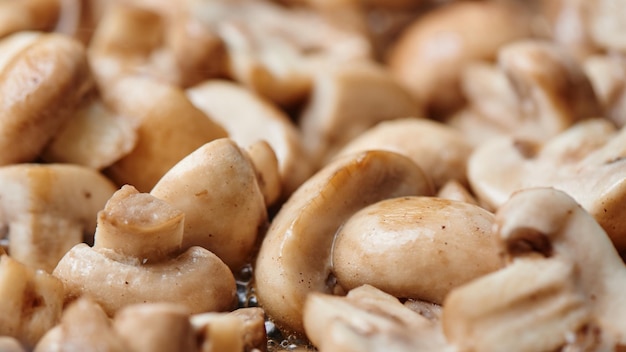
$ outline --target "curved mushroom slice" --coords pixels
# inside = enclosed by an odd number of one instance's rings
[[[226,81],[213,80],[202,83],[187,90],[187,95],[193,104],[225,128],[232,139],[240,146],[246,147],[260,140],[266,140],[274,151],[278,159],[283,190],[283,197],[286,198],[314,172],[302,145],[300,132],[284,113],[269,102],[253,94],[237,84]]]
[[[236,273],[249,260],[260,230],[266,227],[268,217],[263,195],[257,181],[256,171],[242,150],[231,139],[218,139],[201,147],[183,159],[164,175],[151,191],[150,195],[165,201],[173,207],[185,213],[184,230],[182,241],[182,247],[201,246],[214,253]]]
[[[411,160],[394,152],[378,151],[367,151],[335,160],[304,183],[282,207],[272,222],[260,249],[255,266],[255,283],[258,300],[269,316],[281,327],[302,333],[302,306],[307,295],[311,292],[332,292],[336,289],[331,273],[331,248],[335,234],[342,223],[359,209],[383,199],[411,195],[429,195],[433,193],[431,182]]]
[[[352,351],[356,352],[395,351],[400,352],[407,351],[450,351],[442,333],[440,323],[426,318],[404,306],[394,297],[371,286],[365,285],[350,291],[346,297],[339,297],[318,293],[311,293],[306,300],[304,310],[304,324],[307,336],[321,352],[332,351]]]
[[[421,109],[406,90],[396,83],[383,67],[368,63],[360,63],[333,68],[319,73],[315,77],[313,91],[309,101],[300,119],[300,123],[303,135],[305,148],[309,151],[315,164],[319,168],[339,151],[348,142],[381,121],[421,115]]]
[[[384,200],[363,208],[348,219],[337,232],[332,249],[332,269],[339,285],[348,290],[368,283],[396,297],[420,299],[440,304],[451,290],[474,279],[499,269],[502,265],[495,239],[491,231],[493,223],[493,214],[475,205],[433,197],[404,197]]]
[[[584,207],[603,227],[619,251],[626,249],[626,219],[621,215],[626,202],[626,140],[626,128],[616,132],[612,124],[605,120],[591,120],[572,127],[543,145],[537,143],[511,138],[502,138],[489,142],[475,150],[468,162],[468,177],[473,190],[486,206],[496,209],[504,203],[514,191],[537,186],[552,186],[565,191]]]
[[[32,30],[52,30],[58,20],[62,1],[58,0],[9,0],[0,2],[0,38],[18,32]]]
[[[6,255],[1,255],[0,260],[0,335],[14,337],[28,349],[32,349],[42,336],[57,323],[61,316],[63,305],[64,288],[61,282],[51,275],[41,271],[37,271],[22,264]]]
[[[513,7],[501,2],[454,2],[442,6],[418,18],[405,30],[392,49],[389,61],[393,75],[408,88],[430,113],[437,115],[444,115],[459,107],[463,99],[460,91],[459,80],[463,68],[469,63],[476,60],[490,60],[495,58],[498,49],[503,45],[518,39],[530,36],[530,24],[523,8]]]
[[[90,168],[66,164],[19,164],[0,168],[0,193],[4,207],[0,213],[0,227],[4,229],[9,239],[9,252],[13,258],[34,268],[42,269],[51,272],[65,253],[75,245],[86,240],[90,242],[96,227],[96,214],[104,207],[106,202],[116,190],[114,184],[99,173]]]
[[[324,67],[371,58],[371,48],[365,36],[360,33],[347,30],[343,27],[334,25],[314,11],[303,9],[286,9],[270,2],[248,1],[226,1],[210,2],[194,0],[191,4],[191,12],[203,23],[216,31],[226,44],[230,75],[257,93],[281,105],[291,105],[303,101],[310,89],[313,73]]]
[[[451,200],[460,201],[471,204],[479,205],[476,199],[465,186],[454,180],[451,180],[442,186],[438,191],[436,195],[437,197]]]
[[[236,351],[265,351],[267,347],[267,336],[265,328],[264,311],[260,308],[256,307],[254,308],[241,308],[228,313],[207,313],[197,314],[191,317],[191,322],[198,335],[198,339],[202,341],[200,351],[205,352]]]
[[[179,254],[183,235],[184,214],[150,195],[138,193],[132,186],[125,186],[111,197],[104,210],[99,213],[94,248],[89,247],[85,244],[76,245],[61,259],[53,274],[64,283],[66,290],[66,301],[70,301],[84,294],[89,295],[112,317],[122,307],[135,303],[148,302],[168,302],[179,303],[187,307],[191,313],[226,310],[232,307],[235,301],[235,280],[229,269],[216,255],[201,247],[192,247]]]
[[[132,151],[107,169],[106,172],[118,185],[129,184],[144,192],[149,191],[167,171],[183,158],[207,142],[227,136],[227,132],[218,124],[214,122],[189,101],[181,89],[145,78],[129,76],[113,82],[102,88],[103,100],[113,111],[132,120],[137,126],[137,143]]]
[[[67,120],[84,96],[93,86],[84,48],[82,44],[65,36],[54,34],[33,35],[32,33],[17,33],[0,41],[1,51],[8,52],[5,57],[0,57],[0,95],[2,99],[0,105],[0,165],[4,165],[34,160],[59,129]]]
[[[472,150],[472,146],[460,132],[441,123],[429,120],[416,118],[406,118],[382,122],[361,134],[346,145],[337,155],[342,155],[367,150],[387,150],[402,154],[413,160],[433,181],[437,190],[450,180],[456,180],[462,183],[466,183],[466,163]]]

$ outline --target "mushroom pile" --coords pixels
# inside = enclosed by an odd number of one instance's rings
[[[158,351],[205,352],[238,351],[386,351],[463,352],[626,351],[626,263],[626,7],[618,0],[390,0],[111,0],[0,0],[0,351],[18,352],[103,351]]]

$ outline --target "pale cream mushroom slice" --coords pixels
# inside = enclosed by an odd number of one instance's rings
[[[42,271],[30,268],[6,255],[0,255],[0,335],[14,337],[27,349],[32,349],[46,332],[59,322],[62,312],[64,296],[63,284],[53,276]]]
[[[248,146],[245,151],[251,163],[253,164],[256,171],[258,185],[264,197],[266,207],[269,207],[277,203],[281,199],[281,194],[286,194],[283,191],[282,180],[279,168],[279,162],[273,149],[265,140],[261,140]]]
[[[70,301],[82,295],[89,295],[110,316],[125,306],[137,303],[173,302],[183,305],[192,313],[228,310],[234,306],[236,289],[234,278],[228,267],[214,254],[201,247],[193,247],[181,252],[184,213],[172,207],[165,202],[145,193],[139,193],[131,186],[124,186],[111,197],[103,211],[99,212],[94,247],[90,247],[85,244],[76,245],[63,257],[53,272],[63,283],[66,289],[66,301]]]
[[[77,165],[63,164],[17,164],[9,166],[0,167],[0,193],[3,204],[0,214],[0,226],[2,230],[2,237],[8,237],[9,242],[8,251],[13,258],[32,267],[52,272],[63,255],[75,245],[84,241],[91,242],[96,226],[97,214],[117,189],[113,183],[95,170]]]
[[[229,137],[243,147],[247,147],[260,140],[265,140],[273,149],[278,160],[282,186],[285,199],[314,172],[302,145],[302,137],[300,132],[286,114],[270,102],[235,83],[222,80],[211,80],[187,89],[186,94],[194,105],[221,125],[228,131]]]
[[[93,84],[84,48],[82,44],[68,37],[57,34],[35,34],[27,32],[20,32],[0,40],[0,79],[0,95],[3,99],[0,104],[0,165],[33,161],[66,121],[87,92],[92,89]]]
[[[163,176],[151,191],[151,195],[166,202],[185,214],[184,229],[182,240],[182,247],[201,246],[214,253],[236,273],[243,265],[251,261],[251,256],[259,234],[267,225],[268,217],[263,194],[259,186],[254,166],[236,143],[229,139],[218,139],[199,148],[182,160]]]
[[[488,2],[452,2],[441,6],[419,17],[404,31],[391,50],[388,62],[394,76],[407,87],[424,106],[430,114],[443,116],[459,107],[463,101],[460,89],[459,79],[464,67],[471,62],[477,60],[494,60],[499,48],[505,44],[531,35],[529,17],[523,8],[514,6],[509,2],[486,1]]]
[[[236,1],[216,1],[210,2],[195,0],[191,1],[190,10],[198,20],[216,32],[226,45],[229,75],[259,94],[280,105],[292,105],[303,102],[310,91],[313,73],[328,66],[333,66],[371,58],[371,46],[363,33],[334,24],[314,11],[307,9],[287,9],[271,2],[242,0]]]
[[[303,333],[302,318],[302,307],[307,295],[312,292],[332,292],[338,288],[332,274],[331,249],[335,234],[344,221],[360,209],[383,199],[411,195],[431,195],[434,191],[431,182],[411,160],[401,155],[386,151],[367,151],[337,159],[310,178],[298,189],[282,207],[274,218],[260,248],[255,267],[255,288],[258,300],[270,318],[282,329]]]
[[[473,148],[461,132],[442,123],[430,120],[418,118],[401,118],[380,123],[359,135],[342,148],[338,155],[344,155],[358,151],[379,149],[392,151],[405,155],[414,161],[433,181],[434,185],[438,189],[451,180],[455,180],[463,184],[467,184],[466,173],[466,163]]]
[[[396,297],[418,299],[442,305],[445,297],[451,290],[474,279],[500,269],[502,265],[495,237],[491,230],[494,219],[493,214],[475,205],[462,202],[432,197],[401,197],[381,201],[368,206],[355,213],[337,231],[332,248],[332,271],[341,287],[347,291],[368,283]]]
[[[138,352],[144,351],[163,352],[180,351],[191,352],[198,351],[195,332],[190,321],[190,314],[186,307],[173,303],[143,303],[127,306],[116,313],[112,323],[113,330],[129,349],[129,351]]]
[[[131,120],[137,128],[137,141],[134,148],[125,156],[104,171],[119,185],[130,184],[143,192],[148,192],[170,168],[190,153],[206,143],[216,139],[226,137],[228,132],[192,104],[180,88],[143,77],[127,76],[100,88],[104,102],[113,111]]]
[[[200,352],[240,351],[265,351],[267,347],[267,335],[265,327],[265,315],[263,309],[256,307],[250,308],[242,308],[226,313],[202,313],[191,316],[191,321],[200,342]]]
[[[450,180],[441,187],[438,191],[436,195],[437,197],[447,199],[459,201],[476,205],[480,205],[476,199],[473,194],[471,194],[467,187],[455,180]]]
[[[371,63],[356,63],[326,70],[316,75],[312,92],[309,101],[302,111],[299,122],[303,136],[303,142],[317,168],[321,167],[341,149],[347,143],[381,121],[414,116],[421,116],[421,108],[406,90],[393,79],[384,67]]]
[[[113,328],[110,320],[101,307],[88,297],[82,297],[71,303],[64,311],[61,319],[60,324],[49,330],[39,342],[33,352],[93,351],[94,350],[110,352],[135,352],[126,345],[124,340],[119,337]]]
[[[398,299],[372,286],[364,285],[350,291],[345,298],[319,293],[311,293],[306,300],[304,310],[304,323],[306,335],[320,352],[343,351],[366,352],[387,351],[401,352],[418,351],[453,351],[448,347],[441,330],[440,322],[422,316],[403,305]]]
[[[594,119],[576,125],[545,143],[541,143],[509,137],[496,139],[476,149],[468,161],[468,176],[472,189],[483,204],[492,209],[498,209],[515,191],[526,188],[541,186],[551,186],[567,192],[589,212],[601,224],[620,252],[626,249],[626,219],[621,215],[626,199],[626,166],[624,156],[626,152],[626,129],[617,131],[611,123],[602,119]]]

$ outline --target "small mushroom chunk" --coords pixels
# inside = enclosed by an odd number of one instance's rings
[[[626,219],[623,215],[626,198],[626,128],[616,132],[612,124],[606,120],[594,119],[578,124],[543,144],[521,139],[501,138],[491,141],[476,149],[468,161],[468,177],[473,190],[484,205],[493,209],[500,207],[515,191],[530,187],[551,186],[567,192],[588,211],[605,230],[619,251],[626,250]]]
[[[452,2],[435,9],[416,19],[402,34],[392,49],[389,62],[393,75],[406,86],[431,114],[444,115],[459,107],[463,100],[460,89],[459,80],[462,71],[467,64],[475,60],[492,60],[501,46],[512,41],[527,37],[531,34],[528,16],[524,9],[512,6],[510,2],[484,1],[482,2]]]
[[[112,182],[93,169],[75,165],[63,164],[18,164],[9,166],[0,167],[0,193],[3,205],[0,214],[0,228],[3,228],[3,235],[9,238],[8,252],[15,259],[34,268],[43,269],[51,273],[62,256],[76,244],[86,241],[90,242],[96,227],[96,216],[116,189]]]
[[[61,317],[63,303],[64,291],[62,283],[54,277],[42,271],[30,268],[6,255],[1,255],[0,260],[0,336],[6,336],[15,337],[26,349],[31,349],[47,331],[55,325]]]
[[[20,32],[0,40],[0,85],[0,121],[0,165],[33,161],[66,121],[84,96],[93,86],[84,48],[82,44],[68,37],[57,34],[37,34]]]
[[[452,180],[444,184],[438,191],[436,195],[437,197],[447,199],[459,201],[476,205],[479,205],[476,199],[465,186],[464,186],[457,181]]]
[[[337,155],[343,155],[359,151],[376,149],[393,151],[404,155],[413,160],[433,181],[437,190],[450,180],[456,180],[462,183],[467,183],[466,174],[466,162],[472,150],[472,146],[460,132],[441,123],[430,120],[415,118],[404,118],[382,122],[361,134],[346,145]]]
[[[191,317],[191,322],[201,341],[200,352],[207,352],[234,351],[265,351],[267,342],[264,311],[261,308],[255,307],[253,308],[241,308],[229,313],[205,313],[197,314]]]
[[[411,310],[398,301],[398,299],[372,286],[364,285],[350,291],[345,298],[319,293],[311,293],[306,300],[304,310],[304,324],[307,336],[320,352],[342,351],[351,352],[371,352],[396,351],[400,352],[419,351],[442,351],[447,350],[447,345],[442,333],[439,322],[431,320]]]
[[[60,324],[47,332],[37,345],[33,352],[55,352],[78,351],[128,352],[131,351],[123,339],[118,336],[113,328],[109,319],[101,307],[97,304],[87,297],[82,297],[71,303],[65,310],[61,319]]]
[[[227,133],[221,126],[214,122],[188,100],[182,89],[142,77],[129,76],[108,84],[101,89],[105,103],[116,113],[131,119],[137,127],[137,142],[131,152],[106,169],[106,173],[119,185],[128,184],[132,185],[142,192],[148,192],[170,168],[187,155],[206,143],[218,138],[226,137]]]
[[[129,347],[129,351],[138,352],[146,351],[157,352],[165,352],[178,351],[191,352],[198,351],[195,334],[190,321],[190,316],[186,308],[172,303],[148,303],[127,306],[119,311],[115,316],[113,322],[113,329],[120,338]]]
[[[345,145],[351,140],[381,121],[421,115],[421,108],[404,88],[394,81],[388,72],[382,67],[369,63],[359,63],[333,68],[316,75],[310,99],[300,118],[300,124],[303,134],[305,148],[309,151],[317,167],[321,167]]]
[[[434,192],[431,182],[411,160],[401,155],[386,151],[367,151],[340,158],[332,162],[305,182],[282,207],[270,225],[257,257],[255,271],[255,288],[259,302],[271,319],[280,327],[302,334],[302,309],[306,296],[312,292],[333,292],[337,287],[331,272],[331,249],[335,234],[343,222],[361,208],[384,199],[412,195],[430,195]]]
[[[228,131],[229,137],[243,147],[247,147],[263,139],[272,147],[278,159],[281,181],[284,192],[283,198],[286,198],[314,172],[301,142],[302,137],[300,132],[290,120],[288,116],[270,102],[240,86],[235,83],[219,80],[211,80],[187,89],[187,95],[194,105],[223,126]]]
[[[236,273],[249,261],[260,231],[267,226],[267,213],[264,197],[258,183],[255,167],[241,149],[232,140],[224,138],[207,143],[183,159],[164,175],[151,191],[151,195],[168,203],[174,208],[183,211],[185,215],[182,249],[193,246],[201,246],[214,253]]]
[[[0,1],[0,38],[10,34],[22,31],[35,30],[49,30],[53,29],[59,17],[60,11],[63,1],[57,0],[8,0],[4,1]]]
[[[279,167],[277,157],[271,146],[266,141],[262,140],[252,144],[245,149],[246,153],[254,167],[256,171],[257,181],[261,191],[265,200],[266,208],[276,203],[281,196],[282,191],[281,182],[281,178],[279,172]]]
[[[499,269],[502,265],[495,239],[491,231],[493,223],[493,214],[475,205],[433,197],[402,197],[381,201],[363,208],[348,219],[338,231],[332,249],[333,272],[340,286],[347,291],[367,283],[397,297],[420,299],[439,304],[451,290],[476,278]]]
[[[19,341],[12,337],[6,336],[0,336],[0,350],[4,352],[26,352],[26,351],[23,347]]]
[[[131,186],[124,186],[111,197],[104,210],[99,213],[94,248],[82,244],[76,245],[61,259],[53,274],[65,284],[67,302],[86,293],[110,316],[125,306],[136,303],[172,302],[182,304],[192,313],[227,310],[233,307],[236,291],[234,278],[228,267],[214,254],[201,247],[192,247],[180,253],[183,234],[184,213],[148,194],[140,193]]]

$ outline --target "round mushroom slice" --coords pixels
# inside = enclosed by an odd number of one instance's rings
[[[336,289],[331,270],[331,249],[335,234],[343,222],[361,208],[384,199],[409,195],[429,195],[433,193],[432,183],[411,160],[396,153],[384,151],[367,151],[337,159],[318,172],[301,186],[282,207],[274,219],[263,241],[256,261],[255,274],[256,291],[259,302],[271,319],[282,327],[299,333],[303,332],[302,309],[306,296],[311,292],[329,293]]]
[[[139,193],[131,186],[124,186],[110,198],[104,210],[99,213],[94,248],[82,244],[76,245],[62,258],[53,273],[63,282],[66,289],[66,302],[82,295],[88,295],[103,308],[110,317],[119,309],[130,304],[146,302],[169,302],[182,304],[192,313],[228,310],[234,306],[236,289],[234,278],[228,267],[214,254],[201,247],[192,247],[181,253],[184,214],[150,195]]]
[[[349,218],[337,232],[332,249],[332,270],[342,288],[349,290],[367,283],[397,297],[418,299],[440,304],[451,290],[476,278],[499,269],[502,265],[495,236],[491,230],[494,220],[493,214],[475,205],[457,201],[431,197],[404,197],[381,201],[364,208]]]
[[[116,190],[115,185],[95,170],[81,166],[65,164],[18,164],[0,168],[0,196],[2,209],[0,213],[0,227],[9,240],[8,251],[13,258],[32,267],[51,272],[65,253],[75,245],[84,241],[91,242],[96,226],[96,216]]]
[[[243,147],[247,147],[261,140],[266,140],[275,152],[278,159],[280,175],[282,180],[283,195],[285,199],[314,172],[302,145],[300,132],[284,113],[267,101],[235,83],[219,80],[211,80],[193,87],[187,90],[187,95],[194,105],[223,126],[228,131],[229,137]]]

